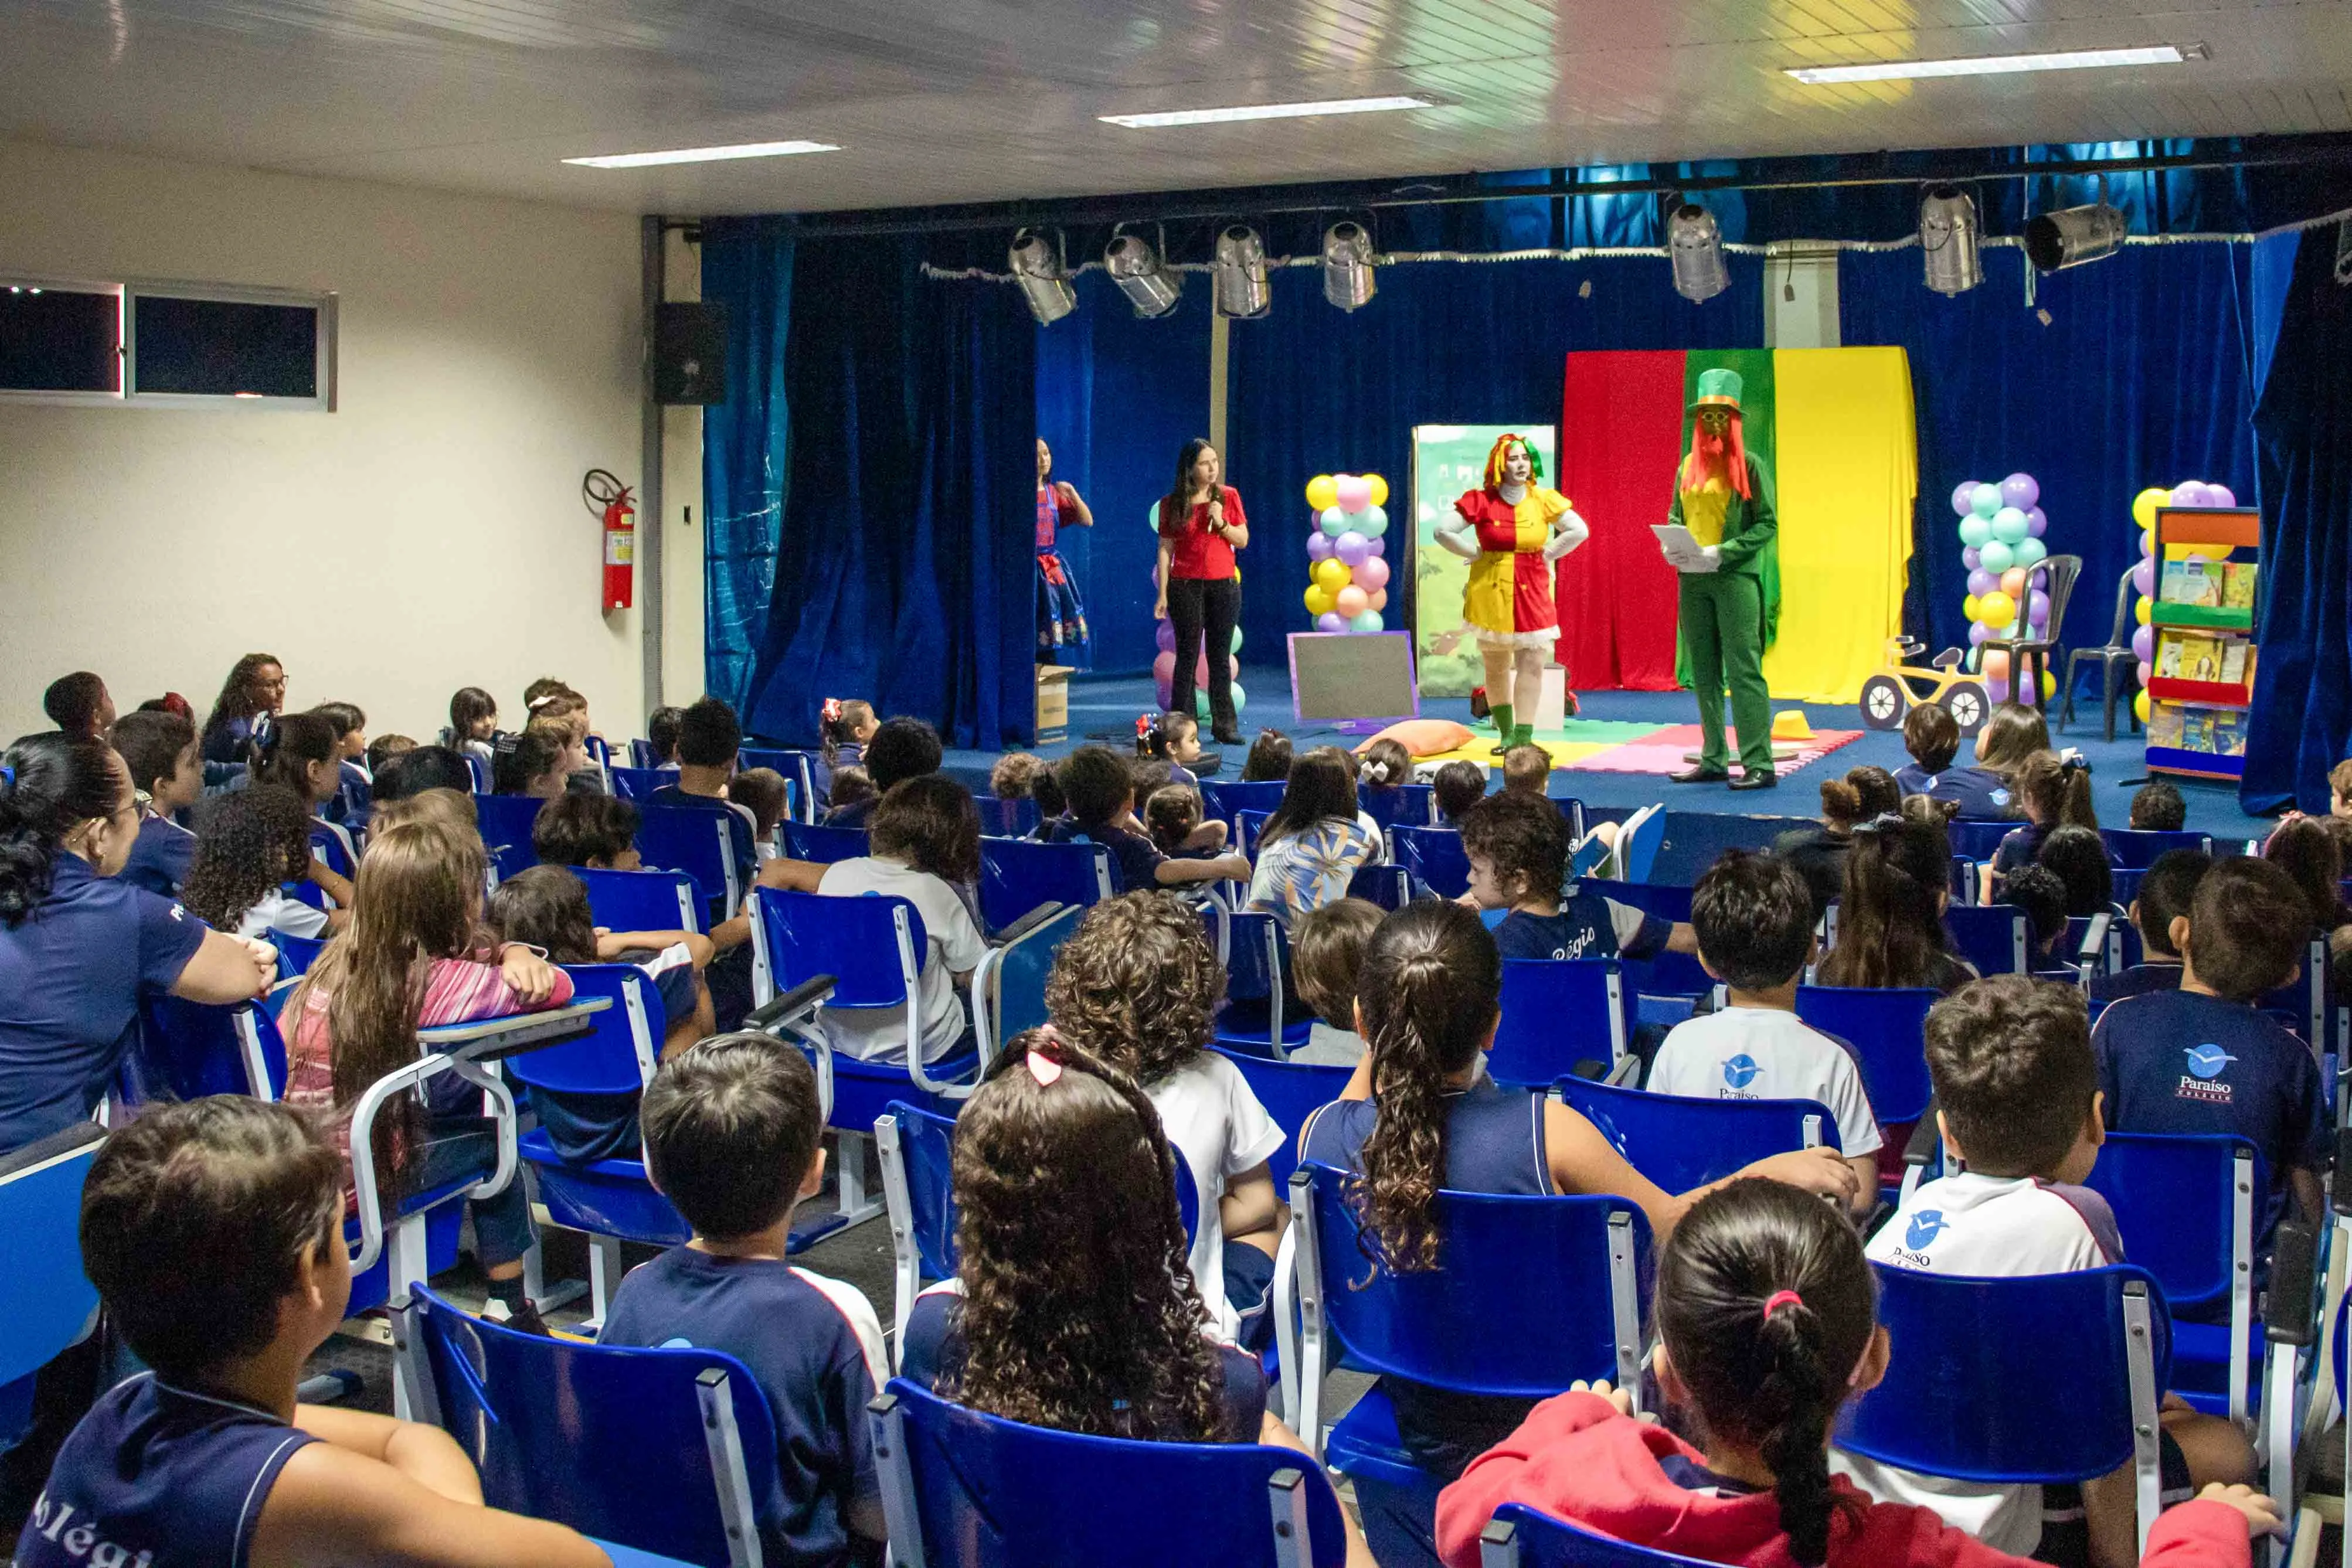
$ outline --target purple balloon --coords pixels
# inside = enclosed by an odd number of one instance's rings
[[[1972,479],[1962,481],[1954,490],[1951,499],[1952,507],[1956,514],[1964,517],[1972,514],[1972,497],[1978,482]]]
[[[2024,511],[2031,510],[2039,501],[2039,485],[2030,475],[2018,471],[2007,476],[2000,484],[2003,504]]]
[[[1318,617],[1317,627],[1319,632],[1329,633],[1344,632],[1348,628],[1347,621],[1335,612],[1328,612]]]
[[[1334,549],[1333,538],[1318,529],[1308,536],[1307,549],[1311,561],[1318,563],[1331,558]]]
[[[1979,645],[1992,635],[1992,629],[1981,622],[1975,622],[1970,623],[1968,639],[1972,646]]]
[[[2046,622],[2049,615],[2050,602],[2046,593],[2037,591],[2030,591],[2028,598],[2028,612],[2027,618],[2030,623],[2039,625]]]
[[[1989,702],[1998,706],[2007,701],[2010,694],[2010,683],[2005,677],[1987,675],[1983,680]]]
[[[1332,554],[1339,560],[1351,567],[1359,565],[1369,556],[1369,539],[1360,533],[1350,530],[1339,535],[1333,544]]]
[[[2029,580],[2029,588],[2046,590],[2048,586],[2048,573],[2046,568],[2037,567],[2032,570]]]
[[[2155,546],[2153,529],[2142,529],[2140,537],[2140,550],[2144,559],[2152,559]]]
[[[1161,619],[1157,624],[1155,641],[1158,651],[1172,656],[1175,649],[1175,637],[1171,622]]]
[[[1384,557],[1384,538],[1375,537],[1368,541],[1368,554],[1373,557]]]
[[[2238,505],[2234,493],[2226,486],[2210,483],[2206,487],[2209,507],[2231,507]]]
[[[2144,559],[2133,568],[2133,581],[2136,591],[2141,597],[2152,598],[2154,593],[2155,576],[2153,559]]]
[[[1963,563],[1965,568],[1972,572],[1980,569],[1980,553],[1977,547],[1966,547],[1963,551]]]
[[[2042,538],[2047,528],[2047,518],[2042,509],[2036,506],[2026,509],[2029,537]]]
[[[2152,659],[2154,638],[2154,629],[2150,626],[2143,625],[2137,627],[2133,633],[2131,646],[2135,658],[2144,664]]]
[[[2206,505],[2204,498],[2205,489],[2200,482],[2190,480],[2177,486],[2171,493],[2170,499],[2173,506],[2184,507],[2200,507]]]
[[[1999,579],[1992,573],[1980,568],[1970,572],[1967,581],[1969,595],[1979,597],[1991,591],[1999,586]]]

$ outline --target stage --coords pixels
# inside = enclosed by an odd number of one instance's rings
[[[1675,811],[1766,817],[1815,817],[1820,780],[1864,763],[1895,769],[1908,763],[1898,732],[1867,730],[1855,706],[1775,700],[1774,713],[1801,708],[1814,731],[1860,730],[1860,737],[1784,779],[1775,789],[1735,794],[1720,784],[1672,786],[1655,773],[1556,772],[1551,793],[1580,798],[1591,808],[1622,812],[1662,800]],[[1096,737],[1130,750],[1136,715],[1152,710],[1151,676],[1141,672],[1131,676],[1075,675],[1069,685],[1069,740],[1035,749],[1053,758]],[[2053,733],[2053,745],[2078,747],[2093,768],[2101,824],[2126,827],[2131,789],[2118,781],[2144,776],[2142,739],[2119,726],[2116,741],[2104,741],[2097,706],[2078,702],[2075,723],[2063,734]],[[1240,721],[1245,744],[1262,727],[1280,728],[1302,747],[1335,743],[1352,747],[1364,738],[1323,724],[1295,725],[1287,705],[1288,672],[1280,666],[1244,664],[1240,680],[1254,697]],[[1695,723],[1696,708],[1689,693],[1678,692],[1579,692],[1582,718],[1604,725],[1650,728]],[[2272,824],[2241,810],[2234,789],[2180,779],[2190,829],[2234,841],[2264,836]],[[981,789],[995,753],[950,751],[948,769]],[[1471,722],[1466,699],[1423,699],[1422,716]],[[1221,778],[1238,778],[1242,756],[1230,752]]]

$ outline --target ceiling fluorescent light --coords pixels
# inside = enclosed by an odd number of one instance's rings
[[[688,149],[567,158],[562,161],[569,164],[610,169],[760,158],[840,151],[837,145],[805,140],[749,143]]]
[[[1784,73],[1807,85],[1815,85],[2181,63],[2191,56],[2176,45],[2158,46],[1911,61],[1903,61],[1787,68]]]
[[[1134,129],[1142,129],[1433,108],[1436,101],[1423,97],[1401,95],[1381,97],[1098,116],[1102,121]]]

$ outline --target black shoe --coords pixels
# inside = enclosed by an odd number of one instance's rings
[[[1243,742],[1236,727],[1213,728],[1213,738],[1219,746],[1239,746]]]
[[[1682,772],[1667,775],[1668,783],[1688,784],[1726,782],[1730,777],[1725,768],[1698,766]]]
[[[1743,776],[1729,782],[1728,788],[1733,790],[1748,790],[1776,788],[1778,780],[1776,772],[1770,770],[1747,771]]]
[[[518,1306],[510,1308],[495,1297],[486,1303],[482,1316],[484,1321],[497,1322],[517,1332],[542,1337],[551,1337],[551,1332],[533,1304],[526,1299]]]

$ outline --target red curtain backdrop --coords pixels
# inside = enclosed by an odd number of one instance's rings
[[[1557,588],[1562,632],[1555,653],[1572,689],[1675,689],[1678,585],[1650,529],[1666,520],[1675,466],[1680,455],[1685,359],[1680,350],[1647,351],[1594,350],[1567,354],[1557,486],[1591,527],[1591,539],[1559,563]]]

